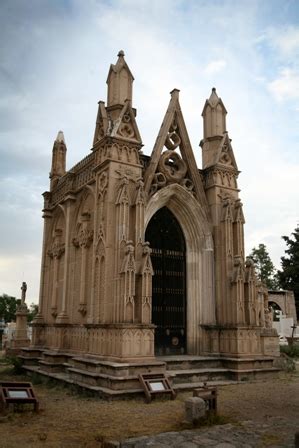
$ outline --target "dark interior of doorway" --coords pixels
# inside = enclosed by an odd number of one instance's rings
[[[155,351],[156,355],[169,355],[182,354],[186,353],[186,248],[184,236],[181,228],[177,220],[171,211],[166,206],[157,211],[150,221],[146,231],[145,238],[150,244],[152,251],[151,257],[154,271],[153,281],[152,302],[152,322],[157,326],[155,332]]]

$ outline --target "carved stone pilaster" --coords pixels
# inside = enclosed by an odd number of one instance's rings
[[[53,279],[52,286],[51,309],[51,314],[55,319],[57,315],[57,292],[59,277],[58,279],[60,260],[62,256],[65,252],[65,243],[61,243],[62,233],[62,229],[56,229],[55,231],[53,243],[51,247],[48,251],[48,254],[53,261]]]
[[[135,244],[141,243],[143,241],[144,227],[144,213],[145,201],[144,184],[142,180],[138,179],[136,187],[137,193],[136,191],[135,208]]]
[[[234,255],[238,255],[239,256],[244,257],[244,228],[243,228],[245,221],[243,211],[243,205],[240,199],[237,199],[234,204],[234,209],[233,232]]]
[[[154,273],[150,255],[151,254],[151,250],[148,243],[143,244],[143,256],[141,268],[141,323],[147,324],[151,322],[152,308],[152,277]]]
[[[244,284],[245,276],[244,263],[242,258],[238,256],[234,256],[234,260],[232,278],[232,312],[233,324],[243,324],[245,320],[244,309]]]
[[[251,258],[247,257],[245,265],[245,288],[244,292],[245,300],[245,313],[246,323],[250,325],[259,325],[259,313],[258,298],[258,294],[256,284],[256,280],[254,263]]]
[[[134,254],[134,247],[131,240],[126,244],[125,255],[121,269],[121,293],[122,297],[123,319],[124,322],[134,322],[135,304],[135,278],[136,270]]]
[[[87,271],[86,273],[88,248],[89,248],[93,240],[93,230],[89,228],[90,214],[85,212],[81,217],[82,222],[78,233],[77,237],[73,239],[73,243],[75,247],[79,247],[81,251],[81,258],[80,281],[80,291],[79,306],[78,310],[84,317],[87,311],[86,294],[86,279]]]

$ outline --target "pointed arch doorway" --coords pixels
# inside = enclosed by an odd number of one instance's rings
[[[155,336],[155,351],[156,355],[169,355],[182,354],[186,353],[186,248],[185,239],[181,228],[177,220],[171,211],[167,207],[163,207],[154,214],[147,227],[145,235],[145,239],[150,242],[150,246],[152,250],[151,256],[154,272],[152,288],[152,323],[156,325]]]

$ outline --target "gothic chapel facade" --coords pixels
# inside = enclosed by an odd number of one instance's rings
[[[133,77],[121,50],[116,64],[110,66],[107,80],[108,90],[107,106],[100,100],[91,153],[66,172],[66,146],[63,133],[59,132],[54,144],[50,177],[50,191],[44,193],[44,227],[39,312],[33,324],[33,348],[44,352],[48,351],[118,363],[158,365],[158,360],[169,356],[215,356],[225,359],[265,359],[278,354],[278,334],[272,329],[266,289],[257,282],[253,263],[244,257],[244,217],[237,182],[239,172],[226,126],[226,109],[214,88],[203,109],[202,170],[197,167],[179,102],[179,91],[174,89],[151,155],[147,156],[141,152],[142,144],[132,100]]]

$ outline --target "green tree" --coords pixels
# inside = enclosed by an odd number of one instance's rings
[[[288,248],[284,252],[288,255],[281,258],[281,264],[282,270],[279,270],[277,275],[280,286],[283,289],[290,290],[294,291],[297,313],[298,316],[299,312],[299,226],[298,224],[294,231],[290,237],[286,236],[282,236],[283,240],[285,241]]]
[[[32,322],[32,321],[38,312],[38,305],[34,303],[31,303],[30,308],[29,306],[28,318],[28,322]]]
[[[9,322],[15,321],[16,311],[17,306],[20,302],[20,300],[6,294],[2,294],[0,297],[0,318],[3,318],[6,323]]]
[[[259,244],[258,248],[253,248],[249,256],[249,257],[253,259],[256,268],[257,276],[259,280],[266,284],[268,289],[278,289],[278,282],[276,276],[276,270],[272,262],[266,247],[264,244]]]

